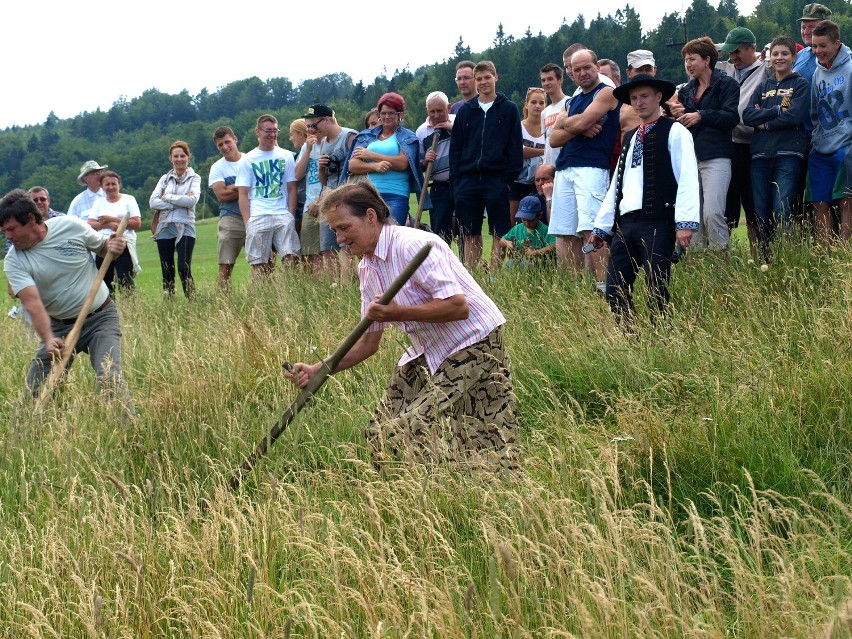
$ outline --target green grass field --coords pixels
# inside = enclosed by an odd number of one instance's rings
[[[244,261],[235,268],[235,291],[227,298],[216,294],[215,221],[200,224],[193,268],[200,292],[195,301],[163,299],[154,243],[141,233],[139,294],[118,301],[123,326],[123,363],[139,421],[128,426],[119,407],[99,398],[88,359],[82,355],[55,399],[41,411],[19,402],[22,379],[36,342],[17,321],[3,317],[0,350],[0,637],[546,638],[569,637],[852,637],[852,252],[782,243],[768,272],[756,268],[740,235],[734,242],[729,263],[708,255],[689,255],[673,272],[671,321],[657,328],[640,321],[638,337],[625,338],[591,285],[553,273],[501,272],[480,281],[508,318],[506,333],[519,409],[521,469],[498,475],[483,469],[399,464],[376,473],[362,432],[406,341],[397,331],[387,331],[380,352],[364,365],[331,378],[234,494],[227,479],[297,395],[280,371],[282,361],[313,361],[333,350],[358,321],[358,284],[285,271],[271,281],[250,286]],[[636,295],[644,318],[643,284]]]

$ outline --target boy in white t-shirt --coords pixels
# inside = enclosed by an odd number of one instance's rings
[[[282,264],[294,264],[299,254],[300,245],[295,226],[295,219],[290,209],[295,207],[297,200],[297,181],[295,175],[295,161],[293,153],[278,146],[277,142],[279,130],[277,118],[270,114],[264,114],[258,118],[255,132],[258,139],[258,147],[244,155],[235,181],[239,191],[239,204],[242,217],[246,225],[246,255],[248,263],[252,266],[252,279],[271,273],[274,267],[274,250],[283,255]]]

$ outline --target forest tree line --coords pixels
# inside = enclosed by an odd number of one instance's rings
[[[211,165],[220,157],[211,138],[213,130],[221,124],[231,126],[240,138],[240,148],[245,152],[257,145],[253,132],[256,117],[263,112],[275,113],[282,125],[281,146],[288,146],[287,125],[313,103],[324,103],[334,107],[341,125],[361,129],[363,114],[375,105],[379,96],[388,90],[403,94],[409,108],[405,124],[413,130],[425,119],[425,97],[433,90],[444,90],[453,101],[458,98],[454,82],[455,64],[462,59],[492,59],[499,72],[498,89],[521,106],[527,87],[539,85],[539,68],[548,61],[561,64],[564,48],[578,41],[624,68],[628,51],[644,47],[654,52],[659,76],[678,83],[685,79],[680,50],[686,40],[706,35],[720,43],[733,26],[746,26],[756,34],[759,49],[777,35],[790,35],[800,42],[799,21],[805,0],[762,0],[750,17],[740,16],[735,0],[721,0],[715,7],[706,0],[694,0],[685,13],[666,14],[657,27],[643,36],[638,12],[628,5],[613,15],[598,16],[587,24],[582,14],[549,36],[528,31],[518,38],[506,34],[499,24],[491,48],[473,53],[460,37],[450,58],[415,70],[397,69],[387,77],[380,76],[367,86],[342,72],[307,80],[296,86],[286,78],[261,79],[254,76],[225,85],[212,92],[204,89],[193,97],[186,90],[174,95],[150,89],[135,98],[120,97],[106,112],[100,109],[63,120],[51,112],[43,124],[23,127],[16,126],[0,131],[0,194],[16,187],[42,185],[50,190],[53,208],[63,211],[81,188],[75,181],[81,163],[92,158],[117,170],[123,177],[124,191],[135,196],[143,210],[159,177],[169,169],[168,146],[175,139],[187,140],[194,154],[192,165],[205,181]],[[838,4],[828,1],[843,35],[852,33],[852,2]],[[216,200],[206,187],[198,208],[199,218],[217,214]],[[573,90],[567,77],[564,86],[566,94]]]

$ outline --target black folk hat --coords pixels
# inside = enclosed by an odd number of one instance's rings
[[[630,104],[630,99],[629,94],[632,89],[643,86],[649,86],[662,93],[662,102],[666,101],[675,93],[675,85],[667,81],[655,77],[649,74],[638,74],[627,82],[614,89],[613,93],[616,98],[623,103]]]

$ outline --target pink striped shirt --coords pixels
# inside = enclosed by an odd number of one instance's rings
[[[470,309],[468,319],[442,323],[405,321],[390,322],[409,336],[411,344],[398,362],[400,366],[424,354],[429,371],[433,374],[447,357],[483,339],[506,320],[493,301],[489,298],[447,245],[439,236],[412,228],[394,225],[383,225],[373,257],[362,257],[358,269],[362,302],[362,318],[365,314],[369,303],[382,294],[421,248],[427,243],[434,245],[425,261],[394,298],[399,305],[409,306],[423,304],[436,299],[445,299],[462,293],[466,298]],[[370,326],[369,332],[384,330],[388,324],[375,322]]]

